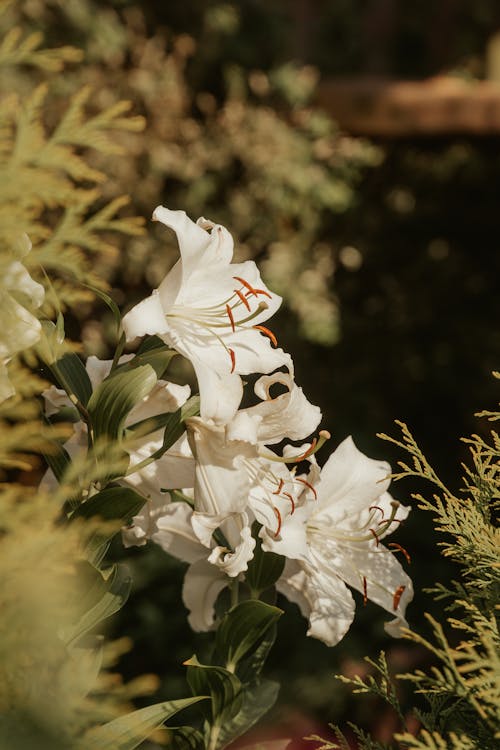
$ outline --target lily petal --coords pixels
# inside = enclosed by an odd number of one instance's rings
[[[156,520],[156,530],[151,539],[169,553],[183,561],[191,563],[206,557],[206,550],[200,542],[195,533],[191,521],[194,510],[185,502],[172,502],[164,508],[162,513]]]
[[[193,454],[196,458],[195,507],[197,511],[214,515],[223,515],[234,512],[244,511],[247,505],[250,480],[242,462],[245,457],[252,458],[257,455],[255,447],[243,441],[226,441],[224,427],[209,423],[198,417],[194,417],[186,420],[188,438]]]
[[[340,519],[345,516],[351,516],[372,505],[387,489],[390,483],[390,466],[387,462],[371,459],[357,449],[351,437],[347,437],[337,448],[328,459],[321,472],[321,479],[318,489],[318,510],[327,508],[334,518]]]
[[[122,323],[123,328],[127,341],[131,341],[137,337],[145,336],[146,334],[162,336],[168,333],[169,328],[158,290],[154,290],[152,294],[137,304],[127,313],[123,316]]]
[[[238,414],[246,414],[253,418],[260,417],[260,423],[258,435],[260,441],[268,445],[277,443],[287,437],[292,440],[301,440],[311,435],[320,423],[322,415],[319,407],[312,405],[305,396],[301,388],[297,386],[289,373],[277,372],[270,375],[265,375],[258,379],[254,387],[255,394],[263,400],[254,406],[241,410]],[[271,394],[271,387],[282,384],[288,391],[273,398]]]
[[[289,599],[298,605],[303,615],[309,619],[310,624],[307,634],[321,640],[329,646],[336,645],[343,637],[348,630],[354,617],[355,607],[352,595],[345,585],[335,576],[326,576],[316,571],[308,571],[299,562],[287,560],[283,573],[276,585],[277,589]]]
[[[212,565],[205,559],[200,559],[189,567],[185,575],[182,593],[183,601],[189,612],[188,620],[192,629],[197,632],[204,632],[212,629],[215,622],[215,604],[219,594],[230,583],[230,579],[216,566]]]

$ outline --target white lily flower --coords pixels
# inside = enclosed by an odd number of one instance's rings
[[[152,217],[174,230],[179,241],[180,259],[153,293],[130,310],[123,318],[123,328],[128,341],[147,334],[156,334],[192,362],[198,381],[201,399],[201,416],[225,423],[236,413],[242,397],[241,375],[257,372],[268,373],[284,365],[292,369],[291,356],[270,344],[276,342],[273,334],[262,325],[280,306],[281,298],[266,288],[253,261],[232,265],[233,241],[227,229],[203,218],[194,223],[181,211],[174,211],[159,205]]]
[[[298,604],[303,614],[310,619],[309,635],[319,638],[329,645],[335,645],[346,633],[354,616],[354,601],[347,585],[361,592],[365,600],[370,599],[396,616],[385,628],[395,637],[406,623],[404,612],[413,595],[412,583],[391,551],[380,543],[382,539],[396,529],[401,521],[408,515],[409,509],[394,501],[388,492],[390,467],[388,463],[371,459],[360,452],[350,437],[341,443],[322,469],[320,481],[310,481],[317,498],[302,502],[295,514],[285,518],[279,539],[264,537],[263,548],[289,557],[277,589]],[[394,549],[407,554],[400,545],[393,544]]]
[[[0,394],[0,402],[13,395],[16,392],[9,379],[6,365],[15,354],[32,346],[40,339],[41,327],[39,320],[27,309],[40,307],[44,298],[44,287],[34,281],[22,263],[18,260],[13,260],[9,257],[0,259]],[[31,250],[31,243],[27,235],[23,235],[18,250],[18,254],[21,258]]]
[[[215,603],[219,593],[244,571],[253,555],[255,543],[245,514],[233,514],[223,519],[212,517],[205,517],[195,511],[185,502],[172,502],[166,506],[163,513],[156,521],[157,530],[150,537],[166,551],[178,558],[190,564],[185,576],[183,588],[183,600],[190,613],[188,618],[193,631],[205,631],[211,629],[215,619]],[[228,545],[216,545],[211,533],[218,528]],[[207,558],[207,546],[211,551]]]
[[[251,510],[259,522],[273,529],[278,534],[283,519],[287,513],[293,512],[294,501],[289,502],[287,490],[292,481],[289,471],[283,464],[278,463],[273,467],[269,461],[261,459],[258,445],[250,441],[227,439],[225,426],[206,422],[197,416],[186,420],[187,434],[195,460],[194,508],[205,517],[217,519],[216,529],[223,519],[233,514]],[[250,437],[253,433],[253,427],[250,427]]]

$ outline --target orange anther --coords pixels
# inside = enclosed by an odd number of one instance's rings
[[[266,291],[261,289],[256,289],[248,282],[244,279],[240,277],[232,277],[239,282],[247,289],[248,293],[253,295],[257,297],[259,294],[266,296],[272,300],[272,295]]]
[[[282,478],[279,481],[278,489],[271,494],[279,495],[284,485],[284,481]]]
[[[263,326],[258,325],[254,325],[253,328],[260,331],[262,333],[269,338],[274,345],[275,346],[279,345],[278,344],[276,336],[267,328]]]
[[[229,304],[226,304],[226,311],[230,321],[231,327],[233,332],[235,332],[235,323],[233,315],[232,310]]]
[[[375,531],[371,528],[369,528],[369,532],[372,534],[375,539],[376,543],[376,546],[380,545],[379,544],[379,540],[378,536]]]
[[[367,580],[365,576],[363,576],[363,606],[366,606],[368,600],[367,589]]]
[[[236,364],[236,358],[234,350],[228,347],[228,351],[230,355],[231,361],[231,374],[234,372]]]
[[[273,506],[273,510],[276,516],[278,522],[278,526],[276,531],[274,535],[276,539],[279,535],[281,530],[282,520],[280,512],[275,506]]]
[[[247,299],[240,290],[234,290],[234,291],[237,295],[242,303],[244,304],[248,311],[252,311],[249,303]]]
[[[316,446],[317,440],[318,439],[314,438],[309,448],[301,455],[294,459],[295,463],[303,460],[310,456],[312,454],[313,454]]]
[[[291,513],[292,514],[294,513],[295,507],[295,503],[293,498],[291,494],[287,492],[283,492],[282,495],[286,497],[290,500],[292,508]]]
[[[301,483],[304,485],[309,489],[310,489],[313,494],[315,499],[317,500],[317,492],[315,488],[309,482],[302,478],[299,477],[294,480]]]
[[[399,605],[402,596],[404,591],[405,591],[406,586],[402,585],[395,590],[393,598],[393,610],[396,611]]]
[[[402,552],[405,558],[409,565],[411,562],[411,558],[409,554],[406,549],[399,544],[394,542],[388,544],[388,547],[391,547],[398,551]]]
[[[376,505],[373,505],[369,507],[369,509],[370,511],[374,509],[379,510],[381,513],[383,518],[385,516],[384,511],[380,506]]]

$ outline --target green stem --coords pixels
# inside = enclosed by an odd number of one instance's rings
[[[119,360],[122,355],[124,347],[126,342],[125,334],[126,333],[122,332],[116,348],[111,367],[110,374],[116,369]]]

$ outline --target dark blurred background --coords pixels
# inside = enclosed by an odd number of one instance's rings
[[[349,433],[367,454],[395,462],[404,456],[375,436],[379,431],[397,435],[394,418],[406,421],[440,475],[457,489],[467,449],[459,437],[489,428],[474,418],[474,411],[496,405],[499,392],[490,372],[499,366],[498,298],[500,269],[500,7],[497,0],[428,0],[413,4],[391,0],[266,0],[162,2],[121,0],[34,0],[13,4],[10,19],[44,31],[49,44],[71,43],[86,49],[86,63],[52,82],[56,100],[88,82],[98,106],[125,97],[148,119],[144,137],[130,137],[125,158],[105,163],[111,186],[131,194],[133,210],[148,217],[157,203],[186,210],[194,219],[202,214],[227,225],[237,240],[236,260],[255,258],[270,285],[286,299],[273,327],[281,344],[295,356],[297,381],[322,409],[333,444],[322,449],[320,461]],[[306,626],[294,607],[280,601],[286,610],[268,671],[283,683],[280,704],[270,717],[270,732],[294,737],[326,729],[327,721],[358,720],[387,740],[393,719],[371,703],[356,702],[332,675],[337,671],[363,670],[362,655],[387,648],[397,672],[426,657],[383,636],[384,613],[371,606],[360,607],[354,627],[338,647],[330,649],[305,637]],[[124,673],[158,672],[163,679],[161,699],[185,694],[182,661],[209,642],[202,636],[193,641],[179,600],[183,568],[155,548],[126,553],[135,580],[132,598],[115,625],[116,634],[131,634],[137,648],[123,662]],[[176,248],[171,234],[153,226],[147,237],[130,240],[112,277],[116,302],[127,308],[157,284],[175,260]],[[422,611],[436,607],[422,589],[453,573],[440,558],[426,518],[416,510],[396,538],[411,553],[417,594],[408,614],[411,625],[422,626]],[[82,310],[83,332],[87,352],[109,355],[112,324],[100,310]],[[410,502],[410,492],[427,489],[403,481],[392,489],[399,501]]]

